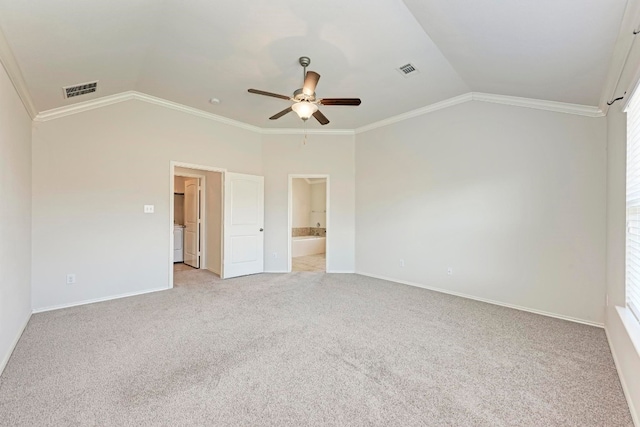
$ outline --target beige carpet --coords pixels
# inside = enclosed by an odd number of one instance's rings
[[[176,287],[172,290],[34,315],[0,380],[0,424],[6,426],[306,426],[310,425],[391,426],[632,426],[603,330],[361,276],[306,273],[260,275],[223,281],[204,270],[176,272]]]

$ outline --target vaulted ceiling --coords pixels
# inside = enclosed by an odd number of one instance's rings
[[[263,128],[302,128],[304,123],[293,113],[271,122],[268,117],[289,106],[288,101],[247,93],[248,87],[288,95],[302,86],[302,69],[298,63],[299,56],[311,57],[310,69],[322,75],[316,91],[319,97],[361,97],[360,107],[321,106],[321,110],[332,122],[324,128],[353,129],[472,91],[596,106],[600,101],[627,0],[326,0],[313,2],[304,0],[101,0],[0,1],[0,26],[20,69],[38,112],[127,91],[136,91]],[[61,87],[99,79],[99,92],[72,99],[64,99]],[[397,68],[411,62],[420,72],[405,77]],[[308,128],[322,128],[316,121],[309,120]],[[208,103],[211,98],[219,98],[220,104]]]

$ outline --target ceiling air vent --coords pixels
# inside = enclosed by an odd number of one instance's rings
[[[89,82],[77,85],[63,87],[64,98],[66,99],[76,97],[78,96],[96,92],[97,90],[97,86],[98,80],[93,82]]]
[[[419,73],[419,70],[413,65],[409,63],[406,64],[398,68],[399,72],[406,77]]]

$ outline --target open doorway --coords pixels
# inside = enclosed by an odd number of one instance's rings
[[[203,203],[203,192],[206,188],[205,177],[194,173],[190,170],[182,175],[176,174],[174,178],[174,270],[186,270],[190,268],[197,269],[201,268],[201,260],[205,253],[201,237],[204,237],[206,224],[204,220]]]
[[[183,250],[192,243],[187,241],[185,232],[182,238],[174,234],[177,225],[187,226],[187,215],[184,211],[184,224],[179,224],[176,220],[179,216],[176,205],[182,203],[176,196],[175,176],[181,176],[190,179],[196,179],[199,208],[195,210],[198,214],[193,222],[199,226],[194,229],[200,233],[195,246],[199,270],[208,270],[223,279],[264,272],[264,177],[229,172],[224,169],[170,161],[170,213],[169,222],[171,229],[169,255],[169,288],[174,287],[176,251]],[[182,265],[189,270],[194,267],[184,265],[184,251]],[[187,190],[183,197],[187,198]]]
[[[311,271],[318,272],[327,270],[328,244],[327,246],[329,210],[329,175],[289,175],[289,223],[288,232],[289,246],[289,262],[288,271]]]
[[[177,272],[198,269],[206,269],[221,277],[222,257],[223,199],[223,170],[212,169],[203,169],[193,165],[183,166],[172,165],[173,190],[171,219],[173,230],[172,259],[173,263],[171,278]]]

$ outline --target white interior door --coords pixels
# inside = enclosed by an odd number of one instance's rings
[[[228,278],[264,272],[263,251],[264,236],[263,232],[264,222],[264,178],[260,176],[247,175],[234,173],[225,173],[224,183],[225,187],[224,198],[224,233],[223,278]]]
[[[200,268],[200,196],[199,178],[185,180],[185,198],[184,215],[185,219],[184,238],[184,263],[196,268]]]

